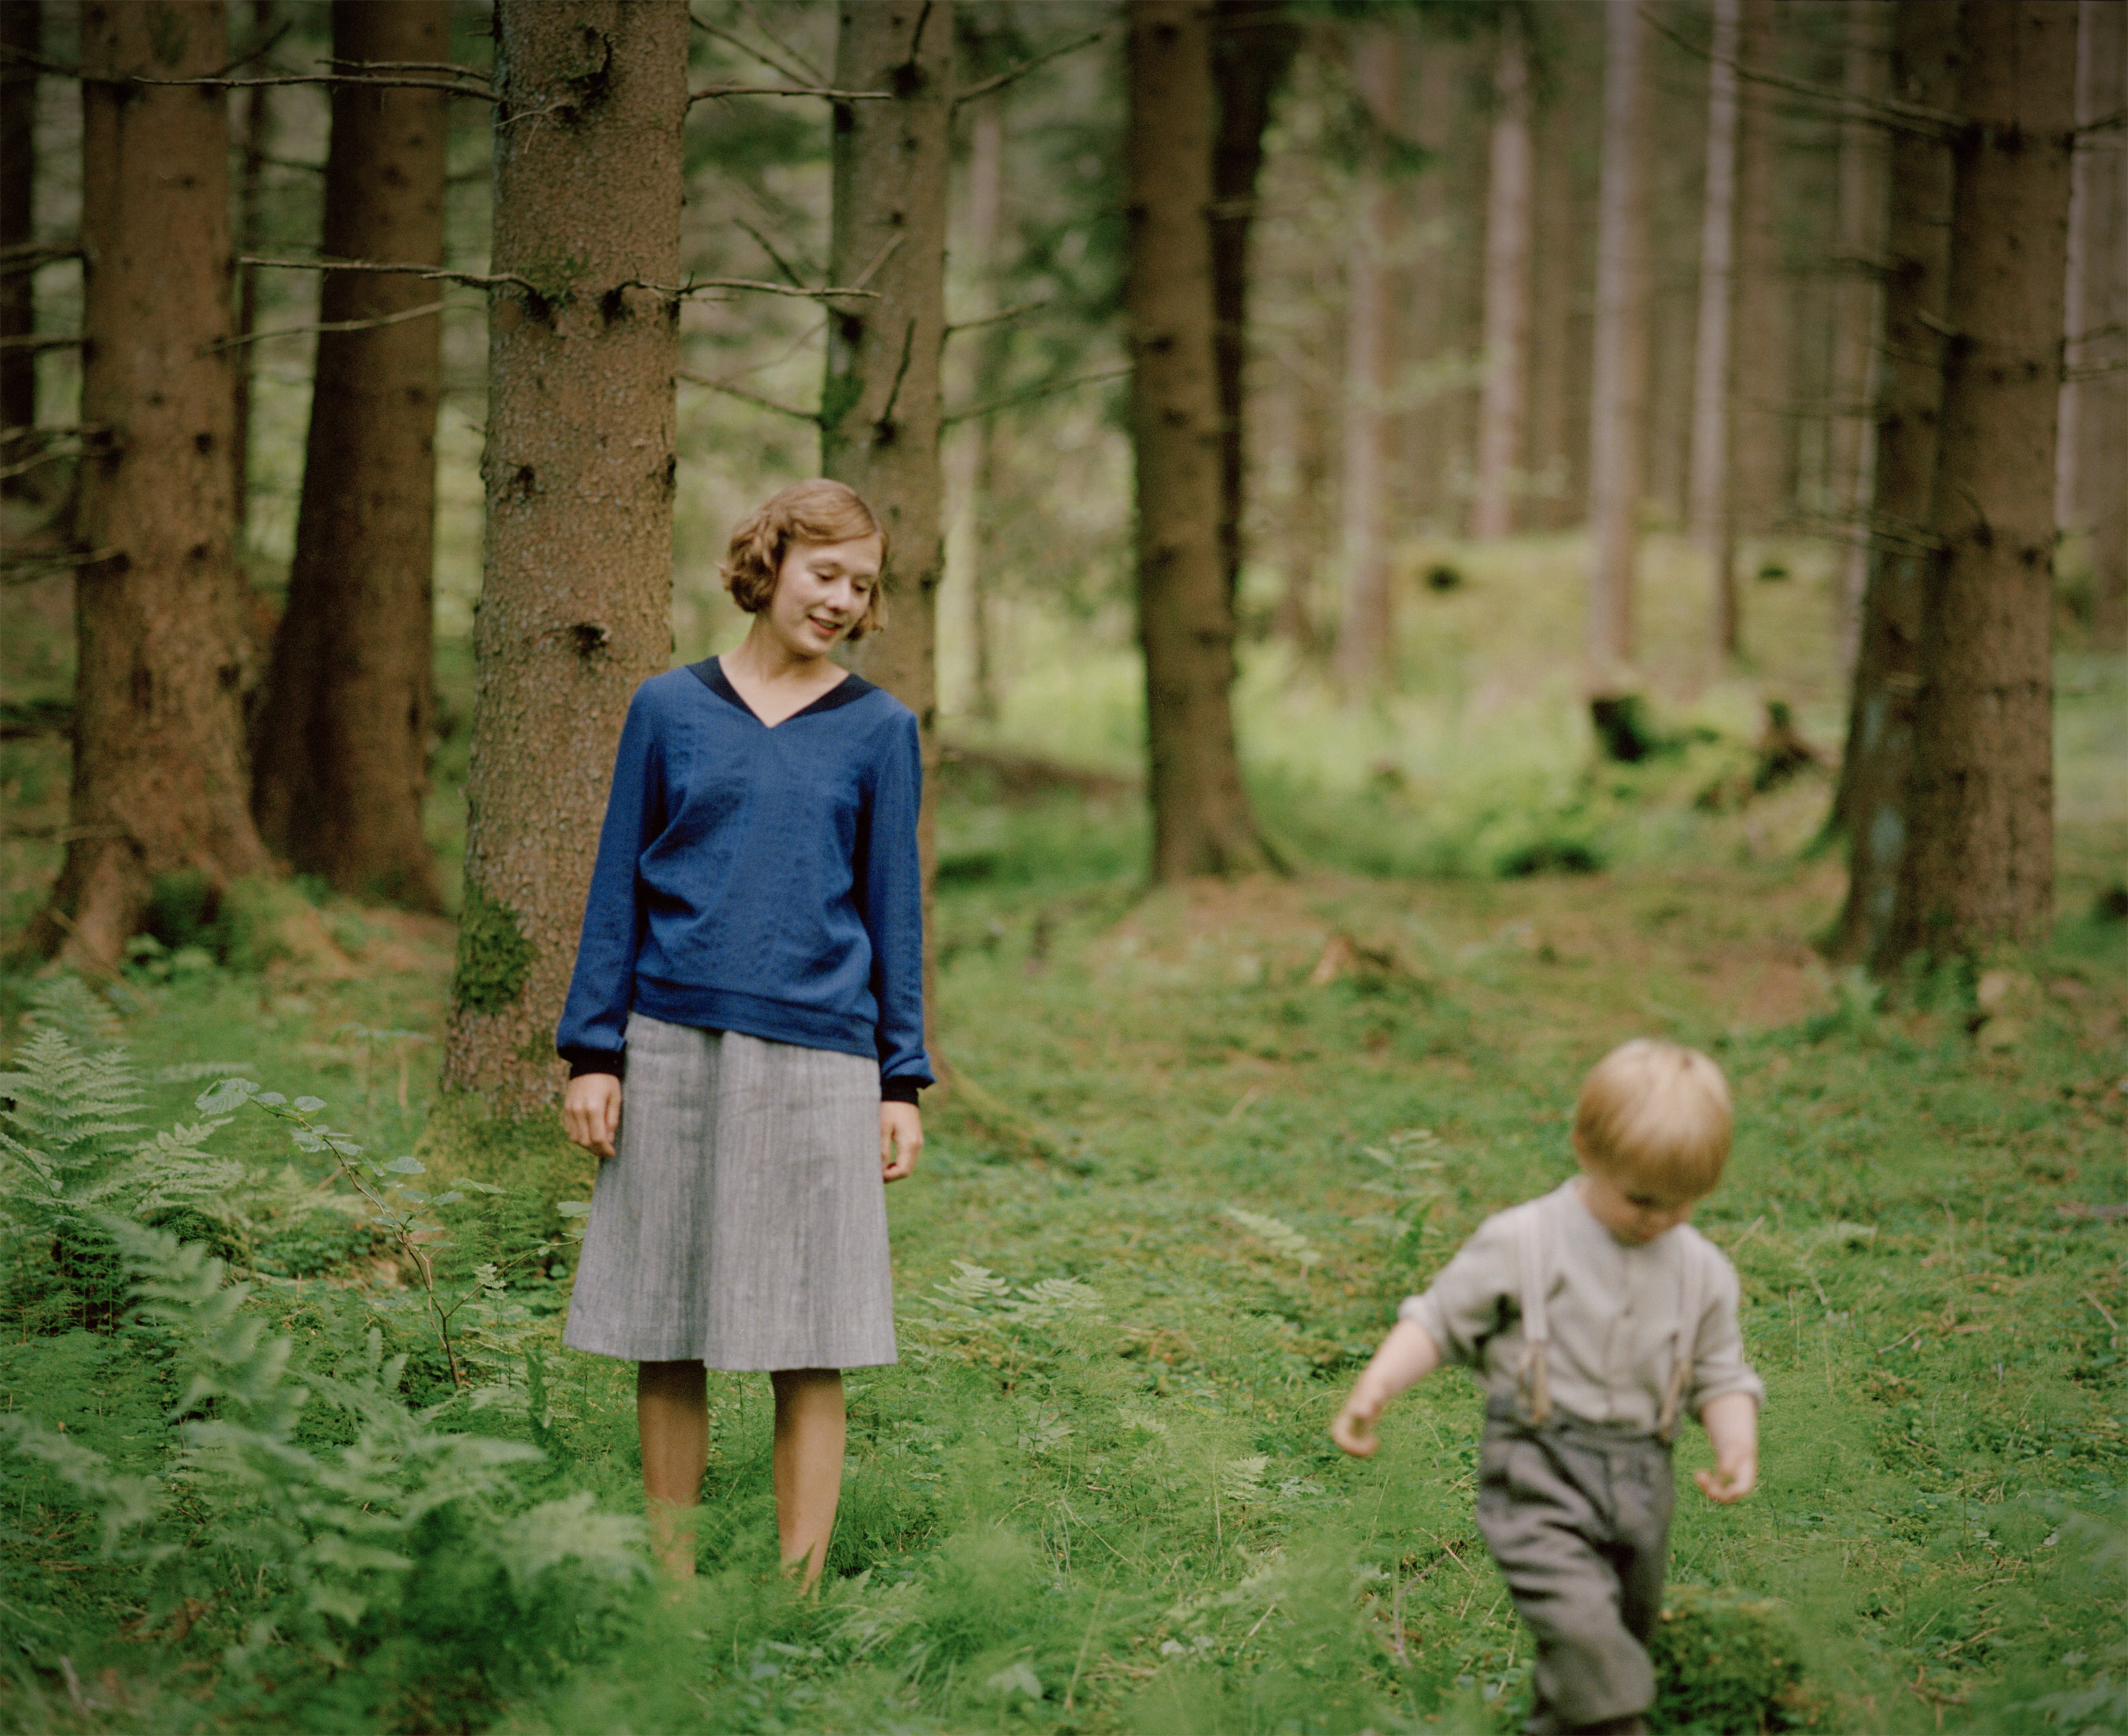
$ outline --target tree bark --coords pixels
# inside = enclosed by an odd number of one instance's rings
[[[1735,529],[1729,469],[1732,378],[1731,322],[1735,309],[1735,262],[1739,95],[1736,67],[1742,0],[1714,0],[1694,373],[1689,516],[1690,534],[1708,565],[1714,650],[1727,656],[1735,638],[1734,576]]]
[[[1888,175],[1889,194],[1873,485],[1867,517],[1869,564],[1843,759],[1830,825],[1847,838],[1850,874],[1844,907],[1826,951],[1837,962],[1874,959],[1885,944],[1910,825],[1907,793],[1912,756],[1914,709],[1921,680],[1921,595],[1931,559],[1929,520],[1942,397],[1943,310],[1946,309],[1952,192],[1950,151],[1942,140],[1904,129],[1891,135]],[[1893,14],[1892,93],[1904,102],[1948,112],[1958,102],[1959,12],[1937,0],[1898,0]]]
[[[440,316],[434,315],[364,330],[322,333],[318,340],[302,491],[287,599],[254,729],[253,810],[267,844],[295,868],[321,876],[339,890],[380,896],[426,911],[444,908],[439,875],[422,826],[431,715],[435,434],[440,377]],[[442,263],[447,99],[440,90],[340,88],[335,91],[321,249],[327,257]],[[333,11],[334,54],[340,62],[440,61],[449,58],[449,0],[339,0]],[[346,272],[326,273],[319,302],[321,323],[385,319],[435,301],[435,286],[415,277]]]
[[[977,720],[994,723],[1000,712],[992,632],[993,556],[998,543],[989,516],[1000,472],[1000,429],[997,415],[984,414],[965,423],[946,448],[953,519],[948,566],[965,576],[965,613],[970,646],[970,709]],[[969,120],[967,259],[975,285],[969,318],[983,320],[999,311],[998,283],[1004,206],[1004,96],[996,93],[973,103]],[[958,368],[958,390],[964,401],[984,404],[1002,395],[1010,334],[1009,321],[995,320],[960,341],[974,351]]]
[[[1839,236],[1835,280],[1827,462],[1831,509],[1850,544],[1836,592],[1835,628],[1844,671],[1852,675],[1859,646],[1862,601],[1867,582],[1869,546],[1860,521],[1868,501],[1875,443],[1871,433],[1881,296],[1877,270],[1884,247],[1886,133],[1869,119],[1850,116],[1841,122],[1839,146]],[[1893,7],[1890,0],[1850,0],[1843,52],[1843,88],[1860,101],[1874,100],[1881,94]]]
[[[521,275],[535,287],[499,288],[491,309],[485,577],[474,636],[477,675],[469,775],[465,898],[443,1077],[446,1088],[477,1093],[496,1112],[527,1114],[551,1103],[563,1076],[551,1042],[570,973],[618,735],[633,690],[669,663],[680,216],[688,21],[683,0],[502,0],[496,10],[493,271]]]
[[[38,72],[33,60],[41,49],[41,0],[13,0],[0,8],[0,249],[26,245],[33,240],[36,162],[36,118]],[[31,429],[36,420],[36,359],[34,349],[0,348],[0,430],[26,430],[20,434],[0,434],[0,467],[18,462],[35,451]],[[0,338],[27,338],[35,332],[34,273],[17,268],[0,274]],[[21,496],[41,492],[33,472],[0,479],[0,493]]]
[[[821,420],[823,473],[852,486],[884,520],[891,540],[887,628],[857,645],[853,665],[909,706],[919,720],[925,785],[919,829],[924,899],[927,1022],[935,1017],[935,926],[930,919],[936,865],[936,591],[944,568],[940,385],[954,28],[951,0],[843,0],[838,12],[836,88],[893,91],[894,100],[837,106],[832,144],[833,208],[829,275],[834,283],[864,282],[878,297],[839,301],[830,309]]]
[[[2075,7],[2073,0],[1966,0],[1952,207],[1944,398],[1931,518],[1939,548],[1924,591],[1909,838],[1880,969],[1922,950],[1940,957],[2042,938],[2050,913],[2052,877],[2051,647],[2054,482],[2070,167],[2074,136]]]
[[[1241,779],[1229,696],[1234,675],[1234,619],[1219,564],[1220,442],[1208,209],[1210,202],[1213,92],[1208,26],[1196,0],[1132,0],[1128,8],[1128,100],[1125,154],[1127,218],[1125,305],[1133,368],[1130,413],[1137,478],[1137,552],[1140,637],[1146,663],[1148,783],[1154,826],[1152,877],[1158,881],[1257,868],[1266,861]]]
[[[2100,486],[2089,502],[2092,526],[2090,550],[2093,574],[2091,637],[2094,649],[2113,654],[2128,651],[2128,149],[2116,132],[2109,141],[2115,218],[2112,238],[2114,256],[2107,320],[2113,333],[2109,357],[2116,369],[2106,377],[2110,410]],[[2116,63],[2116,89],[2128,103],[2128,29],[2115,14],[2123,58]]]
[[[254,86],[244,91],[244,120],[237,198],[236,251],[240,257],[261,254],[261,206],[266,156],[271,130],[270,86]],[[256,346],[244,344],[235,351],[235,380],[236,399],[231,466],[240,562],[244,553],[249,517],[249,472],[253,384],[257,363]],[[238,291],[235,336],[245,337],[255,330],[259,268],[240,264],[236,267]],[[253,26],[259,40],[266,40],[271,35],[274,0],[253,0]],[[392,259],[415,257],[389,254],[354,254],[349,257]]]
[[[1500,13],[1494,81],[1494,109],[1490,142],[1484,301],[1484,378],[1480,403],[1470,536],[1480,539],[1508,536],[1514,529],[1514,499],[1523,456],[1527,396],[1533,178],[1529,58],[1523,12],[1512,5]]]
[[[2093,575],[2092,638],[2101,648],[2119,648],[2118,611],[2105,606],[2121,594],[2124,525],[2128,524],[2128,427],[2124,427],[2124,374],[2114,370],[2128,353],[2117,323],[2128,311],[2117,273],[2128,257],[2128,214],[2122,206],[2123,155],[2116,135],[2086,135],[2076,154],[2073,171],[2064,321],[2069,375],[2062,387],[2059,417],[2056,514],[2061,529],[2085,534]],[[2078,12],[2077,117],[2081,126],[2122,107],[2124,31],[2121,9],[2097,0],[2083,0]]]
[[[1213,151],[1213,194],[1209,225],[1214,313],[1214,354],[1221,419],[1220,562],[1231,609],[1239,592],[1248,471],[1244,387],[1249,349],[1248,303],[1250,248],[1266,128],[1272,103],[1298,46],[1298,33],[1284,17],[1281,0],[1215,0],[1212,43],[1218,123]]]
[[[1634,592],[1643,436],[1646,339],[1645,121],[1645,69],[1647,31],[1636,0],[1608,0],[1597,289],[1590,424],[1590,559],[1586,656],[1592,691],[1614,691],[1628,682],[1635,652]]]
[[[1783,515],[1788,420],[1789,350],[1778,217],[1778,119],[1770,86],[1746,78],[1739,91],[1737,226],[1729,472],[1734,536],[1761,538],[1774,529]],[[1741,0],[1739,60],[1747,70],[1774,69],[1778,59],[1778,14],[1773,0]],[[1714,643],[1722,656],[1735,657],[1741,649],[1741,598],[1733,562],[1722,575],[1712,628]]]
[[[234,512],[229,463],[234,404],[229,352],[230,283],[226,97],[219,88],[131,85],[134,77],[182,78],[218,72],[226,55],[221,0],[173,0],[157,8],[102,0],[83,7],[84,332],[82,423],[102,432],[81,467],[78,534],[102,559],[78,570],[74,763],[68,855],[49,902],[31,927],[31,945],[77,969],[114,970],[160,875],[183,871],[202,875],[211,886],[270,868],[249,811],[240,709],[243,581],[233,556]]]
[[[1349,44],[1353,78],[1372,124],[1351,197],[1360,219],[1352,230],[1347,258],[1341,515],[1344,594],[1333,662],[1339,681],[1351,695],[1376,690],[1390,682],[1394,666],[1394,625],[1387,527],[1391,387],[1395,363],[1393,240],[1399,194],[1389,181],[1385,129],[1394,125],[1402,79],[1399,38],[1394,26],[1368,25],[1354,29]]]

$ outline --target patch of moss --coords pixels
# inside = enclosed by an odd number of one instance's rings
[[[1650,1645],[1657,1679],[1657,1700],[1651,1729],[1679,1736],[1758,1736],[1758,1733],[1804,1728],[1814,1721],[1804,1686],[1799,1641],[1779,1604],[1735,1590],[1679,1583],[1670,1587]]]
[[[491,898],[476,884],[468,881],[459,926],[453,996],[457,1005],[477,1013],[491,1013],[503,1010],[518,998],[532,961],[534,950],[514,909]]]

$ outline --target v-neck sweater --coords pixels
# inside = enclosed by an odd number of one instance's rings
[[[923,776],[916,718],[886,691],[854,676],[772,728],[754,714],[712,658],[651,678],[634,695],[621,736],[572,981],[555,1041],[572,1073],[625,1073],[627,1017],[632,1009],[668,1022],[877,1058],[883,1098],[910,1102],[933,1076],[923,1044],[921,883],[916,831]]]

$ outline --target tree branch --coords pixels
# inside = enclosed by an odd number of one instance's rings
[[[440,313],[454,305],[442,300],[386,315],[367,318],[325,322],[244,334],[206,346],[201,353],[207,355],[276,338],[323,334],[343,333],[383,328]],[[458,302],[460,307],[473,304]]]
[[[1698,59],[1727,67],[1741,80],[1763,84],[1806,97],[1843,115],[1944,140],[1953,137],[1963,124],[1960,117],[1948,111],[1888,98],[1874,98],[1747,66],[1733,57],[1717,57],[1673,31],[1645,7],[1638,12],[1641,21],[1658,35]]]
[[[86,79],[88,76],[82,66],[53,61],[36,54],[0,44],[0,59],[31,66],[40,72],[70,78]]]
[[[803,278],[760,230],[743,217],[734,217],[734,223],[761,247],[792,287],[802,287]]]
[[[17,353],[26,351],[38,352],[78,347],[86,341],[83,335],[24,334],[0,337],[0,352]]]
[[[544,296],[545,292],[530,280],[515,273],[486,274],[470,273],[417,263],[401,263],[336,259],[291,259],[240,254],[235,263],[268,268],[330,271],[340,270],[417,276],[427,280],[454,282],[473,287],[492,288],[506,285],[518,287],[532,294]]]
[[[690,21],[710,36],[736,48],[751,58],[782,74],[800,83],[824,83],[827,81],[817,70],[811,69],[803,57],[781,43],[776,44],[790,59],[783,62],[752,45],[736,35],[710,23],[691,11]]]
[[[477,69],[443,62],[408,61],[367,61],[328,59],[318,64],[337,67],[357,68],[367,71],[422,71],[447,74],[458,78],[475,79],[483,83],[492,83],[492,74]]]
[[[787,417],[819,425],[818,413],[793,406],[756,393],[730,382],[684,369],[676,370],[676,378],[728,395]]]
[[[1004,88],[1049,62],[1114,35],[1115,26],[1102,27],[1036,55],[1005,71],[956,92],[952,99],[954,107],[974,101]]]
[[[37,269],[45,263],[78,258],[83,251],[78,237],[62,240],[21,242],[0,249],[0,276]]]
[[[1039,385],[996,399],[980,403],[942,416],[942,428],[993,414],[1021,403],[1060,393],[1085,385],[1098,383],[1124,377],[1133,372],[1129,363],[1118,367]]]
[[[150,86],[210,87],[226,88],[308,85],[348,86],[365,88],[433,89],[498,103],[502,100],[494,91],[483,86],[441,80],[407,78],[375,78],[335,74],[288,75],[235,78],[212,77],[164,78],[140,77],[112,82]]]
[[[822,87],[787,87],[758,85],[710,86],[689,93],[689,106],[701,101],[740,96],[810,97],[836,102],[850,102],[894,100],[891,92],[848,91]]]
[[[1043,298],[1013,305],[963,322],[947,324],[943,330],[943,336],[948,339],[959,333],[971,330],[1014,318],[1020,315],[1050,306],[1054,298]]]
[[[815,289],[757,280],[734,278],[691,279],[678,286],[663,285],[641,279],[629,279],[616,287],[639,287],[679,300],[706,292],[737,291],[767,293],[805,299],[826,300],[857,296],[877,300],[879,292],[853,287],[830,287]]]

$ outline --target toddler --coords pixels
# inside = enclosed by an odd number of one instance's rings
[[[1472,1367],[1487,1393],[1475,1520],[1537,1645],[1529,1736],[1639,1736],[1655,1691],[1646,1642],[1660,1606],[1674,1489],[1670,1449],[1680,1413],[1697,1413],[1712,1440],[1717,1468],[1696,1477],[1705,1495],[1721,1503],[1741,1500],[1756,1482],[1756,1416],[1765,1389],[1742,1356],[1735,1269],[1685,1221],[1718,1180],[1731,1144],[1731,1103],[1723,1074],[1707,1055],[1669,1043],[1638,1039],[1613,1051],[1588,1075],[1577,1104],[1571,1141],[1582,1173],[1555,1191],[1488,1218],[1423,1295],[1409,1297],[1331,1427],[1337,1445],[1359,1457],[1376,1450],[1376,1421],[1391,1398],[1449,1359]]]

